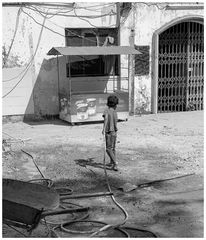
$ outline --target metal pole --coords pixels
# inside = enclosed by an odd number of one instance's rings
[[[71,110],[71,108],[74,106],[71,106],[71,101],[72,103],[71,99],[72,101],[71,97],[72,99],[72,92],[71,87],[72,83],[71,80],[72,82],[71,77],[71,70],[70,59],[71,58],[67,57],[69,65],[69,90],[68,103],[70,106],[69,110],[70,108],[69,116],[70,114],[70,121],[72,124]]]
[[[128,65],[129,74],[128,72],[129,76],[129,114],[130,116],[134,115],[134,55],[130,54],[128,57],[128,64],[129,66]]]
[[[118,46],[120,46],[120,17],[121,19],[120,12],[120,2],[117,2],[116,5],[116,9],[117,15],[116,22],[117,32],[118,30],[117,39],[118,37],[117,42]],[[120,69],[121,65],[121,55],[119,55],[117,56],[118,62],[118,72],[119,76],[117,76],[117,90],[121,90],[121,67]]]
[[[75,195],[63,196],[60,198],[61,200],[70,199],[87,198],[94,197],[109,196],[113,195],[113,193],[109,192],[98,192],[100,193],[95,193],[85,194]]]
[[[89,207],[81,207],[83,208],[78,208],[66,209],[60,210],[46,211],[41,214],[41,218],[43,218],[49,216],[64,214],[68,213],[81,212],[88,211],[89,209]]]
[[[152,59],[152,84],[151,82],[152,88],[152,95],[151,104],[152,112],[153,114],[157,114],[158,110],[158,78],[159,72],[158,67],[159,61],[158,59],[159,55],[158,56],[159,50],[159,34],[155,34],[153,40],[152,46],[153,50]]]
[[[129,57],[129,115],[134,115],[134,108],[135,108],[134,103],[135,99],[134,94],[135,83],[134,85],[134,72],[135,68],[134,63],[134,56],[135,55],[131,54],[127,57]],[[133,16],[133,20],[131,32],[130,39],[129,37],[130,46],[134,47],[135,35],[135,20],[136,22],[135,15],[135,10],[134,6],[132,12]],[[133,2],[132,4],[134,4]]]
[[[57,65],[58,79],[58,94],[59,108],[59,112],[61,108],[60,101],[60,86],[59,73],[59,63],[58,54],[57,57]]]
[[[71,83],[72,85],[71,80],[71,69],[70,60],[68,56],[69,68],[69,100],[71,103]]]

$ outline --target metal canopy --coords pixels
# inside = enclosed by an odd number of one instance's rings
[[[112,55],[131,54],[141,54],[141,52],[140,52],[134,48],[129,46],[111,46],[107,47],[54,47],[46,54],[49,55],[64,55],[68,56],[81,55]]]

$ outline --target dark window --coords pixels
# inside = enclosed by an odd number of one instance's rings
[[[114,55],[110,56],[91,55],[87,56],[73,56],[69,57],[70,61],[70,72],[72,77],[85,76],[98,76],[119,75],[118,63],[119,61],[119,56]],[[118,35],[117,28],[107,29],[102,28],[100,29],[65,29],[66,37],[66,46],[106,46],[117,45],[118,41],[117,37]],[[67,62],[67,76],[69,76],[69,65]]]
[[[135,44],[135,49],[141,52],[142,54],[135,55],[135,75],[148,75],[149,73],[149,46],[136,46]]]

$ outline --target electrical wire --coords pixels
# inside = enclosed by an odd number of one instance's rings
[[[42,6],[40,7],[41,6],[32,5],[28,5],[25,7],[32,7],[39,10],[40,11],[44,12],[46,15],[47,10],[49,13],[49,10],[56,10],[56,12],[54,12],[54,14],[60,12],[64,13],[68,13],[73,11],[73,6],[69,11],[68,8],[62,7],[57,8],[56,6],[56,8],[52,7],[47,8]],[[44,10],[41,9],[43,8]]]
[[[41,16],[48,19],[52,17],[47,17],[47,15],[43,15],[37,8],[31,5],[28,5],[28,6],[25,6],[25,8],[38,12]],[[29,64],[28,64],[26,68],[20,73],[16,76],[10,79],[4,80],[2,81],[4,82],[8,82],[13,80],[19,77],[25,71],[26,71]],[[89,41],[96,43],[96,41],[90,39],[74,33],[70,30],[67,29],[66,31],[70,32],[71,34],[82,38],[83,39],[87,39]],[[76,17],[78,17],[82,20],[88,22],[92,27],[99,28],[93,24],[86,19],[83,18],[77,15],[75,11]],[[65,38],[65,35],[59,33],[45,26],[45,28]],[[29,14],[23,11],[26,14],[31,18],[38,24],[42,26],[42,24],[37,21]],[[61,29],[65,29],[65,28],[61,26],[50,21],[52,23],[57,26],[63,28]],[[122,23],[125,21],[122,21],[119,26],[123,24]],[[122,10],[129,8],[130,7],[126,7]],[[68,11],[69,12],[73,11],[73,9]],[[103,16],[108,15],[108,14],[104,14],[106,15],[100,15]],[[117,26],[115,25],[112,25],[109,27],[113,26]],[[104,5],[100,5],[98,6],[102,6]],[[30,8],[33,7],[34,9]],[[109,3],[108,7],[110,5]],[[85,9],[84,6],[83,9]],[[46,14],[45,11],[44,14]],[[111,6],[113,5],[112,3]],[[30,6],[31,7],[27,7],[29,6]],[[55,14],[57,14],[56,12]],[[115,13],[114,15],[116,15]],[[47,9],[48,11],[48,8]],[[74,18],[74,15],[73,16]],[[18,83],[17,84],[18,86]]]
[[[73,35],[76,36],[80,37],[80,38],[88,40],[88,41],[96,43],[97,42],[93,40],[82,36],[75,33],[68,29],[65,30],[67,31]],[[61,34],[62,33],[57,32],[46,26],[44,26],[44,28],[52,32],[61,36],[65,38],[65,35]],[[23,12],[28,16],[36,23],[41,26],[42,26],[42,24],[35,20],[37,19],[34,18],[28,13],[23,10],[21,11]],[[59,27],[63,29],[65,29],[65,28],[57,24],[54,24],[51,20],[47,20],[50,22]]]
[[[16,35],[19,23],[19,19],[21,12],[21,7],[20,7],[17,13],[16,22],[14,33],[12,38],[10,46],[8,52],[3,60],[3,67],[6,65],[8,58],[14,42]]]
[[[25,13],[23,14],[25,14],[31,18],[34,22],[41,26],[43,25],[37,21],[35,21],[37,20],[28,13],[23,10],[21,11]],[[65,37],[65,35],[64,35],[49,28],[45,26],[43,27],[46,29],[52,31],[52,32],[61,36]]]
[[[42,34],[44,27],[46,19],[47,18],[44,18],[41,30],[39,36],[36,48],[34,53],[29,63],[26,68],[25,72],[18,82],[14,85],[10,91],[5,94],[2,98],[4,98],[10,94],[19,84],[21,82],[28,71],[31,65],[32,61],[34,58],[37,52],[40,42],[42,35]],[[22,10],[23,12],[23,9]]]
[[[16,76],[10,79],[3,80],[3,82],[8,82],[13,80],[17,78],[22,74],[25,72],[25,73],[22,78],[23,78],[28,70],[27,68],[29,67],[30,63],[29,63],[23,71]],[[77,34],[76,34],[70,30],[66,29],[66,31],[70,32],[72,35],[77,36],[83,39],[87,39],[87,40],[95,43],[97,42],[93,40],[82,36]],[[28,16],[34,20],[32,21],[35,21],[38,25],[42,26],[43,25],[34,19],[36,18],[34,18],[29,14],[22,10],[22,12],[23,12]],[[44,26],[46,29],[52,31],[52,32],[61,36],[65,38],[65,35],[61,34],[60,33],[53,30],[45,26]],[[96,28],[98,28],[98,27],[92,24],[86,19],[84,19],[80,17],[80,19],[87,22],[92,26]],[[50,18],[40,13],[40,11],[36,9],[37,12],[43,17],[48,19]],[[63,29],[65,29],[65,28],[59,25],[52,22],[53,21],[47,20],[50,22],[59,27]],[[24,7],[31,10],[31,8],[27,6],[28,7]],[[125,7],[125,9],[127,8],[129,7]],[[123,22],[120,23],[120,24],[121,25]],[[75,16],[79,17],[78,15]],[[113,26],[112,24],[110,27]],[[32,9],[33,11],[35,10],[33,9]],[[72,11],[71,9],[70,11]],[[18,86],[18,83],[17,84]]]
[[[88,23],[90,24],[88,25],[91,25],[93,27],[98,28],[98,27],[92,24],[89,20],[85,19],[82,17],[78,16],[74,8],[74,12],[75,16],[84,21]]]
[[[25,8],[39,13],[42,17],[45,17],[45,15],[46,13],[41,11],[35,7],[30,6],[32,7],[25,6]],[[50,17],[46,17],[48,19],[52,18],[53,17],[57,14],[59,14],[57,13],[59,12],[55,13]],[[69,10],[72,11],[74,10]]]
[[[88,18],[93,19],[100,18],[111,15],[116,15],[116,13],[110,13],[112,12],[100,15],[80,15],[76,17]],[[66,12],[59,11],[55,13],[50,12],[49,11],[47,15],[58,16],[70,17],[74,18],[76,16],[72,15],[64,14],[62,13],[73,12],[71,11],[75,10],[75,8],[71,10]],[[38,9],[34,7],[31,7],[25,6],[25,8],[35,11],[37,11],[42,14],[45,14],[45,12]]]
[[[166,9],[166,6],[162,7],[159,6],[160,5],[162,4],[160,2],[159,5],[157,4],[159,3],[150,3],[142,2],[138,2],[138,3],[146,5],[149,7],[154,6],[158,8],[159,10],[163,10]]]
[[[100,27],[93,24],[88,20],[81,16],[77,15],[76,11],[75,10],[74,8],[74,12],[75,16],[84,21],[88,23],[89,23],[89,25],[95,28],[99,28]],[[110,16],[115,15],[116,17],[117,13],[110,13],[108,14],[102,15],[102,17],[105,16]],[[113,25],[109,25],[109,27],[113,27],[117,25],[115,24],[111,24]]]
[[[77,9],[83,9],[91,11],[101,10],[105,7],[114,6],[115,3],[110,3],[112,4],[107,4],[97,5],[85,6],[83,7],[77,6],[77,3],[74,7]],[[98,7],[100,8],[97,8]]]

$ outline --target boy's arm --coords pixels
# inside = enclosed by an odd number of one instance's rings
[[[105,130],[108,122],[108,116],[105,112],[103,116],[104,118],[104,120],[102,134],[104,135],[105,134]]]

